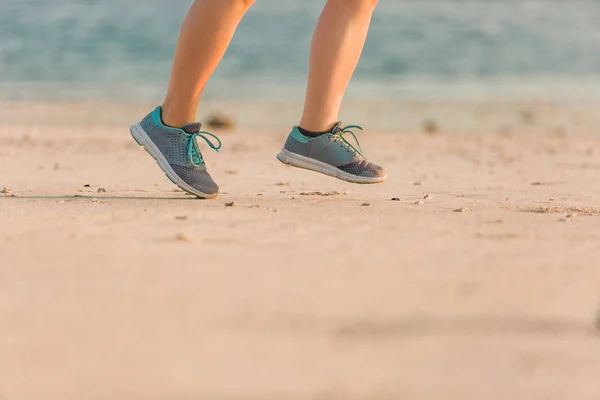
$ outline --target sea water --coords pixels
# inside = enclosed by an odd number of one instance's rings
[[[474,96],[559,96],[600,97],[600,0],[380,0],[374,16],[369,37],[348,95],[357,98],[465,97]],[[36,99],[95,98],[144,99],[161,97],[166,86],[179,27],[191,0],[0,0],[0,98]],[[325,0],[258,0],[242,21],[227,53],[207,88],[206,97],[265,99],[296,98],[304,92],[311,33]]]

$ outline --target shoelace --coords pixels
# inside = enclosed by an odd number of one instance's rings
[[[191,163],[196,167],[201,166],[204,162],[196,139],[199,137],[203,139],[208,145],[211,148],[218,152],[222,144],[219,138],[215,135],[205,131],[201,131],[193,134],[185,134],[190,137],[186,146],[187,147],[188,157]],[[214,138],[219,143],[216,146],[207,136]]]
[[[364,128],[358,125],[349,125],[337,130],[333,135],[335,138],[334,142],[338,142],[338,138],[342,143],[341,147],[347,146],[345,147],[349,153],[351,148],[355,154],[357,153],[364,157],[363,151],[357,138],[355,134],[351,129],[358,129],[363,132]],[[346,138],[346,137],[343,135],[347,133],[351,134],[356,144],[360,150],[356,149]]]

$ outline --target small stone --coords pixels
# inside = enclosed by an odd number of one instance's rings
[[[423,132],[429,135],[435,135],[439,133],[440,131],[440,127],[438,123],[436,121],[431,119],[428,119],[423,122],[422,126]]]
[[[216,113],[210,116],[205,119],[205,123],[208,128],[217,130],[222,129],[231,129],[235,128],[235,124],[234,120],[230,117],[226,115],[220,113]]]
[[[187,220],[188,217],[186,216],[176,216],[175,219],[178,220]]]
[[[181,232],[182,233],[178,233],[175,237],[175,240],[183,242],[189,242],[192,240],[190,236],[185,233]]]
[[[91,201],[93,203],[100,203],[100,201],[96,198],[92,198]]]
[[[12,189],[8,187],[4,187],[1,192],[1,193],[6,194],[7,194],[7,195],[12,193]]]
[[[272,207],[268,207],[267,209],[268,211],[277,212],[277,209],[276,209]]]
[[[277,185],[275,186],[289,186],[289,183],[287,182],[280,182],[275,184]]]
[[[534,186],[543,186],[547,185],[543,182],[539,182],[535,181],[537,182],[532,182],[531,185]]]
[[[225,206],[228,207],[236,207],[238,206],[237,202],[233,201],[231,202],[229,202],[225,203]]]
[[[63,200],[58,200],[54,203],[61,204],[65,203],[65,201]]]
[[[573,219],[579,214],[575,213],[571,213],[565,216],[567,217],[565,218],[569,219]]]
[[[533,111],[529,110],[522,110],[518,113],[520,118],[523,123],[531,125],[531,124],[535,123],[535,115]]]
[[[418,181],[413,184],[416,186],[424,186],[424,182],[420,181]]]
[[[89,188],[90,186],[90,184],[84,184],[83,187],[85,188]]]
[[[362,202],[361,206],[368,207],[372,206],[371,205],[371,203],[365,203],[367,202],[363,203]]]
[[[424,196],[424,199],[427,200],[434,198],[430,195],[428,194]]]
[[[425,203],[421,200],[417,200],[419,201],[415,201],[413,204],[417,205],[421,205]]]
[[[400,199],[396,197],[395,197],[390,200],[392,201],[400,201]]]
[[[463,208],[459,208],[452,211],[459,213],[464,213],[468,211],[468,209],[464,207]]]
[[[510,137],[513,132],[513,127],[509,125],[502,125],[498,127],[496,131],[501,137]]]
[[[99,193],[106,193],[109,191],[105,188],[100,188],[96,191]]]

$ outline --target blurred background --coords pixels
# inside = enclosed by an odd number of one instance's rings
[[[600,400],[600,355],[598,297],[600,281],[600,0],[380,0],[365,50],[343,107],[341,119],[368,128],[358,137],[369,158],[385,167],[390,177],[384,185],[355,185],[280,165],[275,156],[301,113],[312,30],[325,0],[258,0],[243,20],[229,50],[206,91],[198,113],[204,129],[220,134],[224,152],[202,151],[222,191],[215,201],[195,201],[180,191],[130,137],[129,128],[162,100],[180,24],[192,0],[0,0],[0,400],[202,399],[353,400],[394,399]],[[224,114],[229,128],[216,131],[206,116]]]
[[[348,96],[352,99],[477,98],[518,98],[587,99],[600,97],[600,2],[593,0],[381,0],[375,15],[369,39]],[[1,0],[0,8],[0,99],[117,99],[159,101],[166,86],[179,25],[192,0]],[[242,22],[228,52],[207,89],[206,99],[297,99],[303,95],[309,44],[313,26],[323,5],[324,0],[258,0]]]

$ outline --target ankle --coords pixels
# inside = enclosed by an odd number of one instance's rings
[[[162,121],[166,126],[175,127],[180,127],[195,121],[195,112],[180,112],[184,107],[177,107],[168,101],[165,101],[160,109],[162,110],[161,117]]]
[[[315,132],[322,133],[331,132],[338,122],[336,119],[334,122],[315,122],[302,120],[298,126],[301,132],[304,131],[311,132]]]
[[[298,126],[298,131],[299,129],[300,133],[306,137],[313,138],[315,138],[325,134],[332,133],[333,129],[335,129],[335,126],[337,126],[337,122],[334,126],[329,129],[322,130],[316,131],[306,129],[302,126]]]

